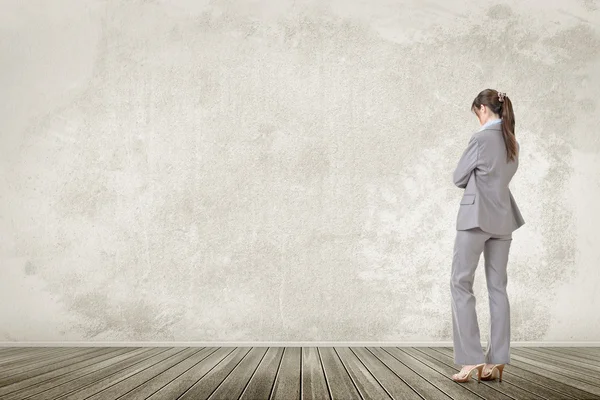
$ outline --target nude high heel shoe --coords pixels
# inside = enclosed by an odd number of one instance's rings
[[[453,375],[452,378],[455,382],[461,382],[459,383],[467,382],[471,378],[472,372],[473,370],[477,370],[477,382],[479,383],[481,379],[483,368],[485,364],[479,364],[466,369],[464,366],[459,373]]]
[[[489,373],[481,376],[481,380],[487,381],[496,379],[495,378],[495,372],[497,369],[499,378],[499,382],[502,382],[502,377],[503,371],[505,364],[494,364]]]

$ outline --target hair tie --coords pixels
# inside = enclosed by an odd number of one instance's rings
[[[498,97],[500,102],[503,102],[504,100],[504,96],[505,98],[506,94],[505,92],[498,92]]]

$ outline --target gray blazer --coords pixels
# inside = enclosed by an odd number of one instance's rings
[[[507,162],[505,145],[501,129],[501,124],[497,122],[473,134],[453,174],[453,181],[456,186],[465,190],[460,203],[456,226],[456,230],[465,230],[477,227],[488,233],[503,235],[513,232],[525,223],[508,185],[518,168],[518,154],[514,162]],[[517,149],[521,148],[517,142]]]

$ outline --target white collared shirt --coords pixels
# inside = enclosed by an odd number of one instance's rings
[[[480,131],[493,124],[500,123],[502,122],[502,119],[493,119],[488,121],[483,125],[481,126]]]

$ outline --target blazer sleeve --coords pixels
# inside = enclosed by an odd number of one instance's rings
[[[464,151],[453,174],[453,181],[456,186],[460,188],[465,188],[467,184],[472,171],[479,166],[479,144],[476,137],[474,135],[469,142],[467,147]]]

